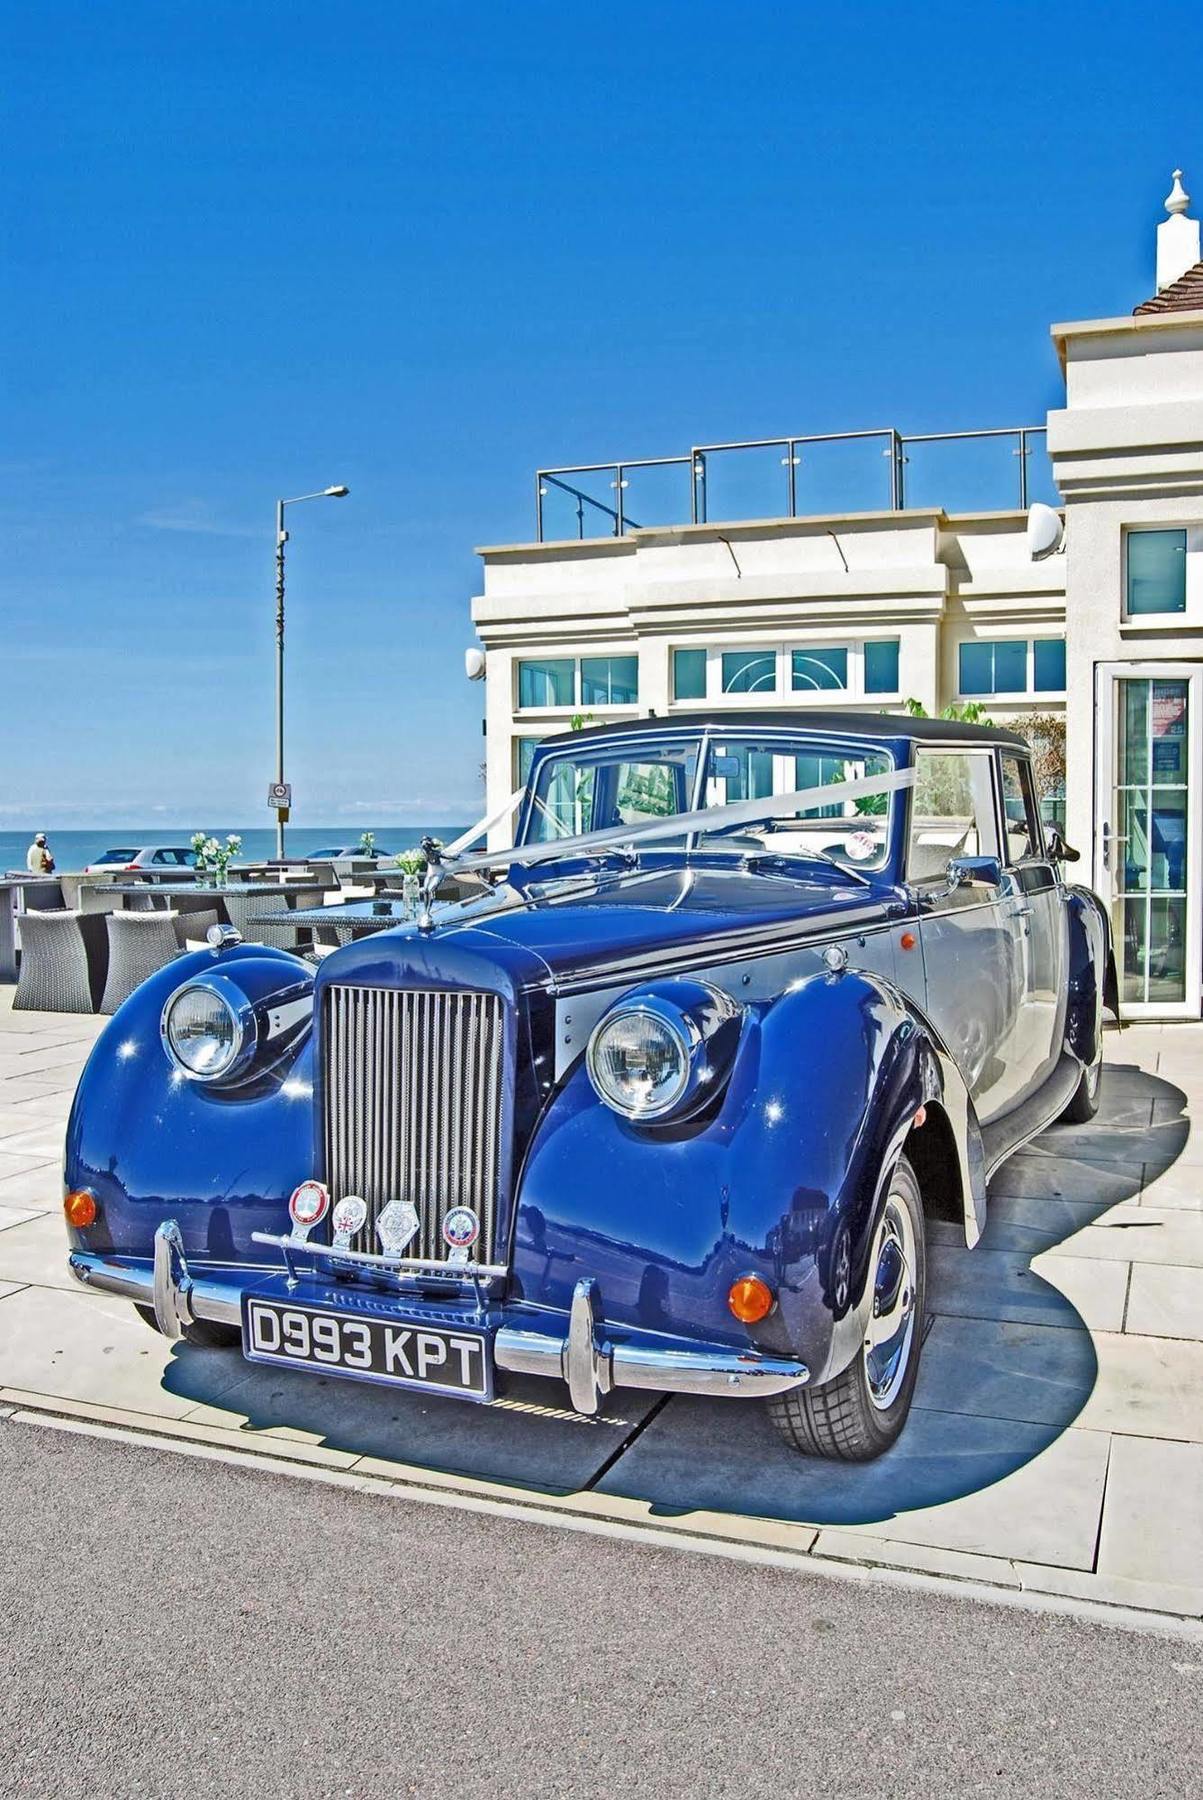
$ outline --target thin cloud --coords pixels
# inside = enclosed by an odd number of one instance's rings
[[[136,523],[150,529],[171,532],[244,539],[261,537],[265,534],[258,528],[232,525],[214,517],[210,509],[200,500],[189,500],[177,505],[154,508],[137,516]]]

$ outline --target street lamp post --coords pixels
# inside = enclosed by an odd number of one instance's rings
[[[340,498],[348,496],[349,488],[345,486],[332,486],[318,492],[276,502],[276,607],[275,630],[276,647],[275,662],[276,766],[276,785],[284,786],[284,673],[285,605],[285,546],[289,535],[284,526],[285,506],[327,497]],[[277,805],[277,858],[284,859],[284,808]]]

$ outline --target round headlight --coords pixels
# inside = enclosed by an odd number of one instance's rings
[[[645,1006],[633,1006],[604,1018],[591,1037],[587,1054],[587,1071],[600,1098],[615,1111],[633,1119],[654,1119],[672,1110],[684,1094],[690,1078],[691,1047],[682,1029],[668,1015]]]
[[[247,1021],[244,1011],[214,985],[198,984],[181,988],[168,1002],[163,1019],[163,1037],[170,1054],[184,1073],[197,1080],[210,1081],[229,1075],[247,1048]]]

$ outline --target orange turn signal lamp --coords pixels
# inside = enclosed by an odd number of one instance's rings
[[[83,1229],[93,1224],[98,1216],[99,1208],[95,1195],[87,1189],[70,1191],[64,1199],[64,1212],[68,1223],[74,1228]]]
[[[756,1324],[765,1318],[772,1310],[775,1304],[775,1296],[772,1289],[756,1275],[746,1275],[734,1282],[729,1291],[727,1301],[730,1310],[735,1318],[746,1324]]]

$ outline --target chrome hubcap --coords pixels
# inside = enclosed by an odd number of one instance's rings
[[[917,1263],[915,1237],[909,1210],[901,1198],[891,1193],[875,1237],[872,1259],[872,1307],[864,1341],[863,1356],[869,1398],[876,1409],[886,1410],[898,1396],[910,1362],[916,1319],[915,1269]]]

